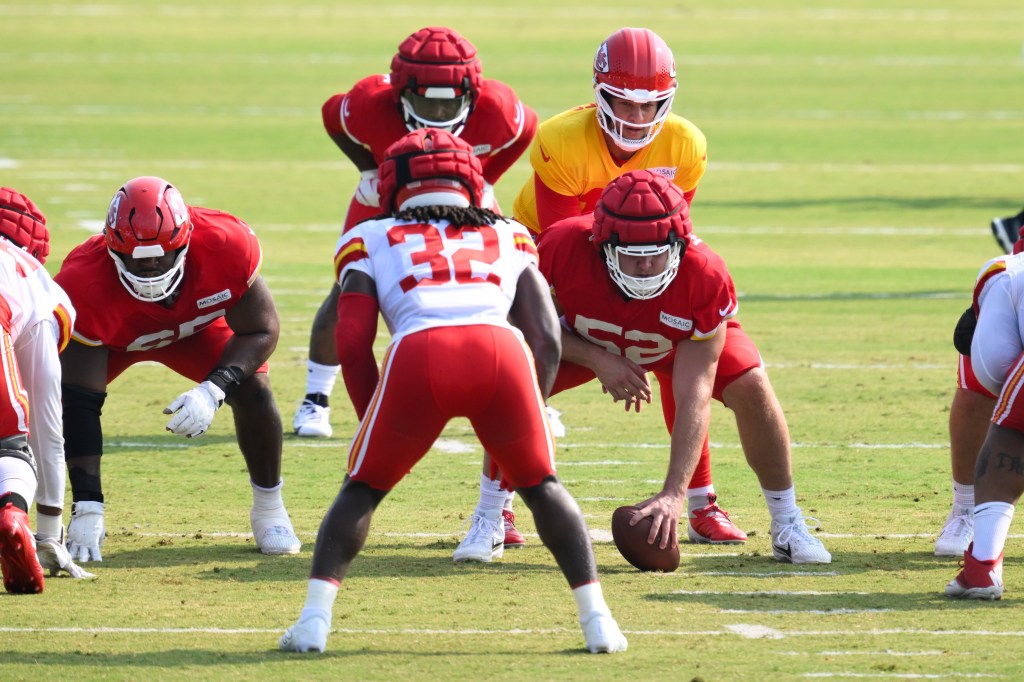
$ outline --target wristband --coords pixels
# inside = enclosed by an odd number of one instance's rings
[[[218,387],[224,394],[226,399],[230,395],[232,391],[240,385],[244,378],[244,373],[238,366],[218,366],[206,376],[206,380]]]

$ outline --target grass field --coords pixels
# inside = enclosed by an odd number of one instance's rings
[[[584,654],[572,599],[526,514],[519,518],[531,544],[491,566],[455,566],[450,560],[459,529],[476,500],[480,451],[466,422],[453,422],[433,452],[381,506],[366,549],[341,589],[327,654],[300,658],[276,651],[277,637],[301,609],[316,529],[342,478],[344,452],[356,422],[340,385],[333,395],[335,439],[313,442],[285,435],[285,499],[305,548],[296,557],[262,557],[248,535],[249,486],[227,414],[195,444],[166,434],[161,409],[190,384],[161,367],[137,367],[112,385],[104,412],[108,536],[95,581],[50,580],[41,597],[0,596],[0,677],[7,679],[623,679],[734,680],[821,678],[1019,679],[1024,559],[1020,533],[1006,545],[1006,598],[993,604],[951,603],[941,593],[957,562],[931,555],[951,498],[946,419],[956,371],[950,333],[982,263],[999,252],[987,228],[992,216],[1016,213],[1024,200],[1024,8],[1010,0],[895,0],[678,3],[564,2],[330,3],[210,1],[1,2],[0,183],[29,193],[48,215],[53,238],[49,269],[101,222],[113,191],[132,176],[157,173],[177,184],[188,202],[233,212],[253,225],[265,248],[264,274],[278,303],[283,335],[272,361],[275,392],[287,425],[303,390],[308,326],[330,282],[335,234],[358,176],[321,130],[319,104],[366,74],[385,70],[400,39],[426,24],[452,24],[478,45],[486,76],[509,82],[542,119],[591,98],[589,64],[599,41],[623,25],[652,26],[674,47],[682,81],[674,108],[707,133],[711,163],[693,205],[696,229],[728,262],[741,295],[740,318],[759,346],[790,421],[799,500],[835,557],[832,566],[794,567],[772,561],[765,504],[741,453],[731,413],[716,404],[712,427],[714,478],[722,503],[752,538],[738,549],[684,545],[682,566],[672,575],[634,572],[608,541],[611,511],[657,491],[666,467],[668,441],[657,408],[626,416],[592,385],[554,398],[570,431],[558,445],[559,473],[589,518],[607,599],[631,642],[625,655],[598,657]],[[506,208],[530,170],[523,160],[497,185]]]

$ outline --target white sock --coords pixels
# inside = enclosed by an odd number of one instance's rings
[[[1002,554],[1015,509],[1014,505],[1004,502],[988,502],[976,506],[974,514],[974,538],[972,554],[976,559],[984,561],[996,559]]]
[[[488,476],[481,474],[480,495],[475,512],[488,518],[493,519],[500,515],[501,510],[503,509],[508,496],[506,491],[500,487],[500,480],[491,480]]]
[[[709,485],[703,487],[687,489],[686,494],[688,512],[706,507],[709,503],[708,496],[714,494],[715,490],[713,485]]]
[[[513,511],[513,502],[515,498],[516,494],[514,491],[506,491],[506,497],[505,501],[503,505],[503,509],[509,511]]]
[[[974,507],[975,501],[973,484],[961,484],[954,480],[953,483],[953,501],[954,507],[964,507],[969,508]]]
[[[37,506],[37,513],[36,534],[38,539],[54,539],[60,541],[62,540],[63,526],[63,519],[62,515],[53,516],[40,513]]]
[[[328,623],[331,623],[333,606],[340,586],[332,581],[319,578],[310,578],[308,582],[306,600],[302,612],[302,616],[313,615],[325,616]]]
[[[253,508],[261,510],[273,510],[283,506],[283,501],[281,492],[283,485],[283,478],[274,488],[263,488],[250,481],[253,492]]]
[[[801,513],[801,511],[796,503],[795,488],[792,486],[787,489],[782,491],[775,491],[767,490],[762,488],[762,492],[765,498],[769,512],[773,521],[783,521],[787,522],[793,517]]]
[[[307,360],[307,376],[306,393],[319,393],[328,396],[330,396],[340,370],[340,365],[325,365],[317,363],[311,360]]]
[[[600,582],[590,582],[573,589],[573,594],[577,604],[579,620],[582,622],[585,616],[589,616],[592,612],[599,612],[610,616],[610,611],[604,599]]]

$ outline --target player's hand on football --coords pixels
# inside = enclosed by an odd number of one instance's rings
[[[82,579],[95,578],[95,575],[86,571],[74,563],[68,550],[55,538],[37,539],[37,558],[42,568],[48,570],[51,577],[57,577],[62,570],[66,572],[74,579]]]
[[[650,404],[652,397],[652,389],[645,370],[638,364],[627,358],[609,353],[603,352],[594,368],[595,373],[601,383],[603,392],[611,395],[614,402],[625,401],[625,408],[628,412],[631,408],[639,412],[643,402]]]
[[[208,381],[204,381],[194,388],[178,396],[168,407],[163,410],[163,414],[174,415],[167,424],[166,429],[176,434],[192,438],[200,436],[208,430],[216,412],[223,402],[225,394],[219,387]]]
[[[71,560],[82,562],[94,561],[101,562],[102,558],[100,550],[105,538],[104,511],[104,506],[103,502],[87,501],[73,503],[70,522],[68,527],[67,544]]]
[[[358,203],[368,207],[379,207],[380,203],[378,169],[362,171],[360,181],[355,192],[355,198]]]
[[[684,498],[662,491],[653,497],[636,505],[640,510],[631,522],[634,526],[642,517],[651,516],[652,522],[648,542],[652,544],[656,542],[663,549],[669,546],[674,546],[678,544],[677,532],[679,520],[683,510]]]

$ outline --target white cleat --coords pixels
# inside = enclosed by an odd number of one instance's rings
[[[962,557],[967,550],[973,540],[974,526],[974,508],[954,505],[948,515],[944,525],[936,541],[934,552],[935,556]]]
[[[590,653],[613,653],[626,651],[628,644],[612,615],[593,611],[585,620],[581,620],[580,624],[584,634],[587,647]]]
[[[286,511],[283,506],[275,510],[269,511],[257,511],[254,507],[250,513],[250,517],[254,539],[261,552],[267,555],[286,555],[297,554],[301,548],[301,542],[295,533]]]
[[[480,514],[474,514],[471,519],[468,533],[453,553],[453,560],[458,563],[470,561],[488,563],[494,559],[503,557],[505,532],[503,520],[500,516],[495,520],[491,520]]]
[[[825,548],[820,540],[810,535],[805,518],[799,512],[783,523],[772,521],[770,531],[774,558],[778,561],[796,564],[826,564],[831,563],[831,555]],[[818,524],[817,519],[810,519]]]
[[[326,614],[318,613],[308,613],[304,610],[297,623],[288,629],[281,637],[279,641],[279,647],[281,651],[304,653],[316,652],[321,654],[325,651],[327,638],[330,628],[329,618]]]
[[[303,400],[298,409],[293,421],[294,432],[301,437],[310,437],[327,438],[331,436],[333,431],[329,421],[330,408],[321,406],[309,400]]]

